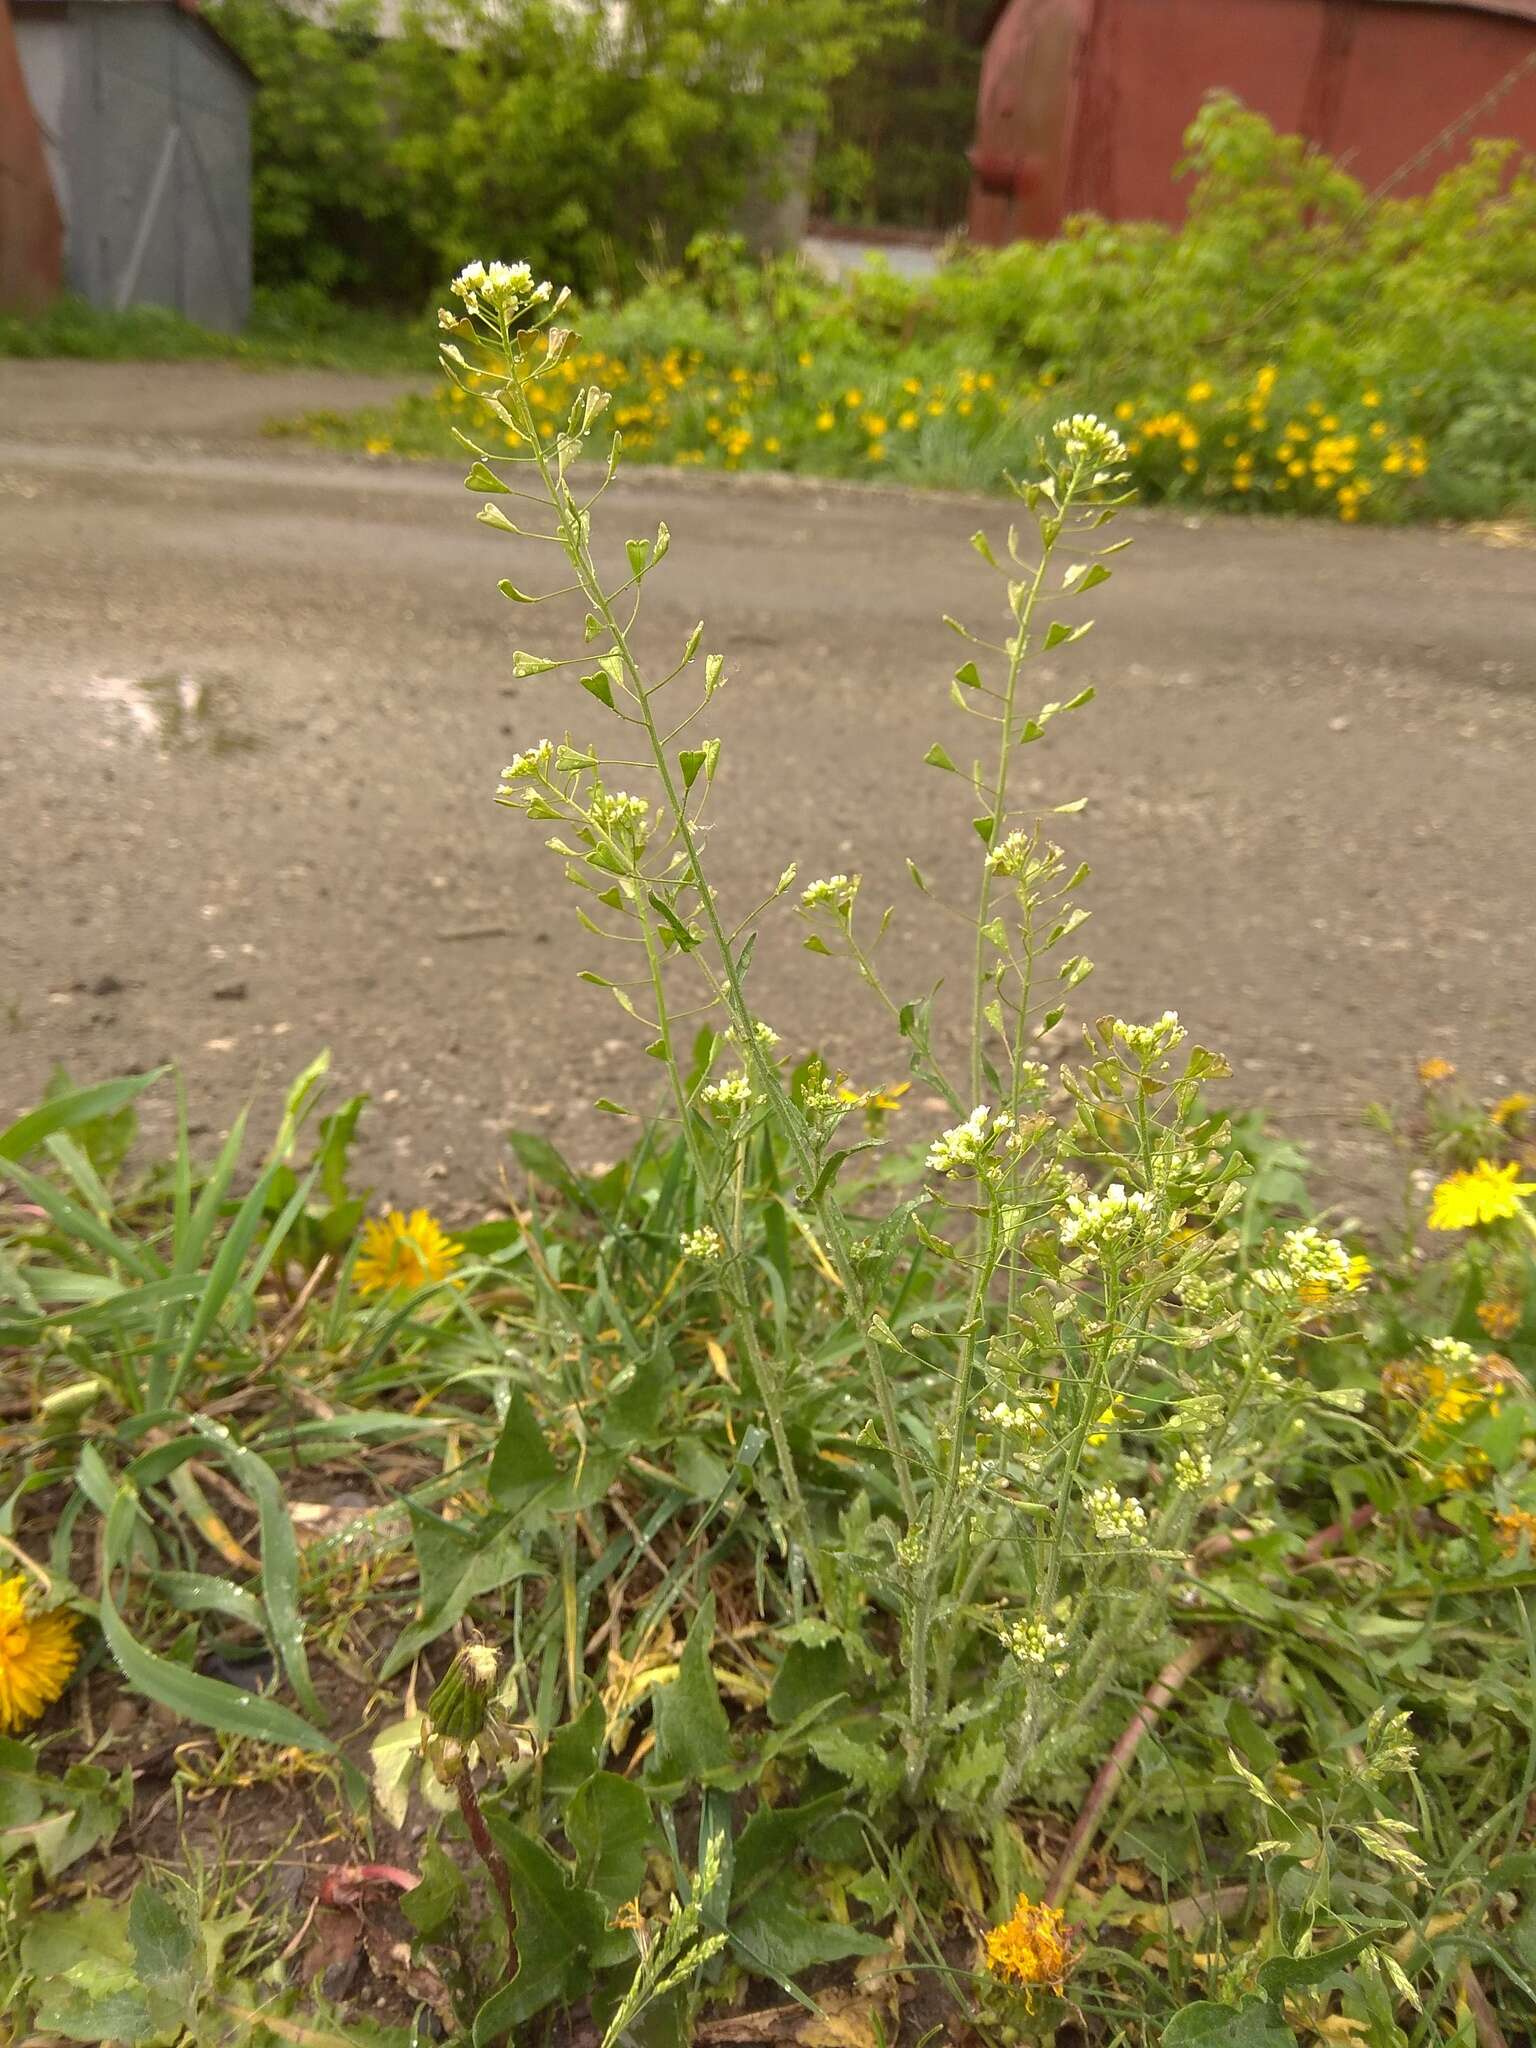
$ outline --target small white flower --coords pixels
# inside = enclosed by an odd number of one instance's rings
[[[808,909],[824,907],[841,914],[850,909],[860,886],[861,876],[851,876],[839,873],[810,884],[801,892],[801,907]]]
[[[724,1240],[714,1227],[706,1224],[695,1230],[683,1233],[680,1241],[682,1253],[686,1259],[706,1265],[718,1264],[725,1256],[726,1248]]]
[[[755,1043],[761,1050],[770,1051],[780,1043],[780,1035],[763,1020],[756,1019],[752,1021],[752,1032]],[[730,1026],[725,1033],[727,1040],[733,1044],[739,1045],[741,1041],[739,1032],[735,1026]]]
[[[927,1157],[928,1169],[953,1177],[980,1167],[984,1158],[997,1139],[1011,1139],[1016,1135],[1012,1117],[1005,1111],[993,1117],[988,1104],[976,1106],[964,1123],[944,1132],[930,1147]]]
[[[1451,1375],[1465,1374],[1475,1370],[1481,1362],[1479,1353],[1469,1344],[1462,1340],[1446,1336],[1430,1339],[1427,1347],[1437,1361]]]
[[[1145,1238],[1154,1220],[1154,1199],[1143,1190],[1127,1191],[1123,1184],[1112,1182],[1102,1194],[1068,1195],[1065,1215],[1059,1226],[1060,1244],[1085,1256],[1128,1250]]]
[[[515,755],[513,759],[502,771],[503,784],[542,776],[550,766],[554,754],[553,742],[544,738],[534,746]]]
[[[1145,1061],[1164,1055],[1183,1041],[1187,1034],[1175,1011],[1167,1010],[1156,1022],[1148,1025],[1133,1025],[1116,1018],[1111,1027],[1112,1032],[1137,1059]]]
[[[1095,465],[1115,464],[1125,460],[1125,446],[1117,430],[1093,414],[1078,413],[1056,422],[1054,432],[1062,440],[1067,456]]]
[[[700,1092],[699,1101],[722,1121],[731,1122],[752,1106],[754,1099],[746,1074],[738,1072],[706,1085]]]
[[[645,820],[649,807],[648,800],[620,791],[598,791],[592,796],[590,809],[592,824],[615,839],[642,840],[645,832]]]
[[[1021,831],[1012,831],[987,854],[986,867],[993,872],[1015,877],[1023,872],[1033,851],[1033,842],[1031,836]]]

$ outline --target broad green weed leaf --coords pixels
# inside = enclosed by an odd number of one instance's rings
[[[715,1604],[713,1592],[704,1599],[692,1623],[676,1679],[653,1694],[656,1740],[648,1770],[648,1779],[658,1788],[670,1791],[707,1778],[711,1773],[730,1768],[733,1761],[728,1720],[709,1661],[715,1626]]]

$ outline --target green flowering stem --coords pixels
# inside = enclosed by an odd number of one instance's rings
[[[517,414],[515,425],[527,440],[560,527],[560,539],[584,595],[610,635],[639,714],[664,798],[675,825],[687,873],[722,968],[721,980],[709,979],[736,1027],[743,1059],[777,1114],[808,1185],[819,1180],[819,1165],[809,1134],[757,1038],[734,957],[705,877],[699,847],[654,715],[651,694],[597,570],[590,547],[588,522],[546,454],[515,366],[511,330],[503,314],[502,337]],[[812,1205],[825,1231],[832,1260],[848,1300],[877,1400],[908,1524],[918,1519],[918,1502],[892,1388],[868,1326],[868,1310],[856,1275],[846,1225],[833,1200],[822,1194]],[[771,1368],[744,1313],[740,1323],[761,1392],[802,1544],[811,1551],[809,1527],[783,1419],[784,1391],[776,1362]],[[669,1038],[668,1062],[679,1097],[682,1088]],[[636,908],[644,930],[649,924],[636,891]]]
[[[1029,650],[1029,630],[1058,535],[1041,532],[1040,559],[1022,604],[1015,608],[1016,631],[1008,644],[1008,666],[1005,680],[997,762],[990,798],[992,822],[989,849],[999,839],[1006,813],[1009,770],[1015,746],[1014,719],[1018,686]],[[975,924],[975,941],[972,974],[971,1054],[971,1095],[973,1103],[984,1099],[983,1038],[986,978],[986,936],[994,872],[989,859],[983,858]],[[1070,501],[1070,485],[1062,504],[1063,517]]]

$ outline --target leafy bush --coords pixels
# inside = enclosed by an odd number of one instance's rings
[[[416,307],[445,265],[453,268],[485,241],[511,242],[590,289],[632,285],[642,260],[671,261],[700,228],[722,228],[754,187],[772,186],[786,139],[821,118],[829,84],[907,23],[909,0],[634,0],[619,10],[600,0],[516,0],[494,9],[471,0],[412,0],[389,35],[380,35],[378,0],[350,0],[323,27],[275,0],[216,0],[209,15],[256,71],[253,197],[257,275],[267,285],[307,282],[372,302]]]
[[[982,488],[1024,463],[1042,423],[1062,409],[1117,410],[1135,483],[1146,495],[1233,506],[1326,511],[1343,519],[1494,515],[1536,507],[1536,439],[1529,427],[1536,352],[1536,171],[1507,144],[1484,143],[1422,200],[1373,200],[1334,163],[1229,101],[1208,103],[1189,133],[1190,219],[1182,229],[1078,220],[1055,242],[959,253],[934,279],[914,282],[875,268],[834,289],[788,261],[754,269],[729,242],[696,242],[686,278],[660,278],[586,322],[595,351],[576,370],[609,383],[630,446],[673,463],[796,469]],[[462,394],[353,422],[297,422],[294,430],[387,452],[446,450]]]

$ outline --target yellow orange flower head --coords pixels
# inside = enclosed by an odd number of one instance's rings
[[[1510,1337],[1518,1329],[1522,1320],[1522,1311],[1518,1302],[1502,1297],[1496,1297],[1477,1304],[1475,1312],[1478,1322],[1488,1336],[1498,1339]]]
[[[0,1579],[0,1733],[9,1733],[36,1719],[65,1690],[78,1660],[73,1618],[63,1610],[36,1612],[28,1602],[29,1582],[19,1574]]]
[[[463,1246],[449,1238],[425,1209],[416,1209],[408,1220],[400,1210],[392,1210],[382,1219],[371,1219],[364,1225],[362,1248],[353,1270],[359,1288],[366,1293],[413,1290],[447,1278],[462,1254]]]
[[[1515,1122],[1536,1106],[1536,1098],[1522,1091],[1514,1091],[1493,1104],[1490,1112],[1493,1122],[1506,1126]]]
[[[1471,1228],[1521,1215],[1521,1197],[1536,1192],[1536,1182],[1520,1182],[1516,1177],[1520,1168],[1514,1163],[1501,1166],[1483,1158],[1471,1170],[1455,1172],[1435,1187],[1428,1219],[1429,1228],[1442,1232]]]
[[[1417,1070],[1420,1081],[1427,1086],[1432,1086],[1451,1079],[1455,1074],[1456,1070],[1453,1063],[1439,1055],[1430,1055],[1419,1060]]]
[[[1021,1892],[1010,1920],[989,1931],[985,1938],[988,1967],[995,1976],[1024,1988],[1031,1996],[1036,1986],[1059,1987],[1072,1967],[1071,1937],[1062,1910],[1049,1904],[1036,1904]]]

